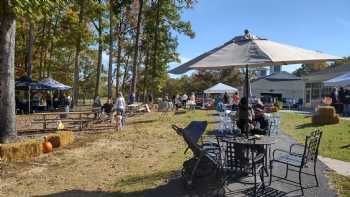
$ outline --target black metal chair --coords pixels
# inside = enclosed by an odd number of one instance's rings
[[[318,130],[314,130],[310,135],[306,137],[304,145],[298,144],[292,144],[289,151],[278,149],[273,150],[273,158],[270,162],[270,186],[272,181],[272,177],[276,177],[295,183],[299,184],[303,196],[304,192],[301,180],[301,174],[304,174],[314,176],[316,183],[317,188],[319,185],[316,172],[316,168],[318,153],[319,146],[322,135],[322,131]],[[286,164],[286,173],[284,177],[273,175],[272,170],[274,161],[275,162]],[[299,182],[297,182],[287,179],[289,170],[293,171],[297,171],[299,174]],[[303,172],[303,169],[309,167],[310,164],[313,164],[313,174],[305,172]],[[293,148],[298,146],[303,148],[303,153],[297,153]],[[290,169],[289,166],[292,166],[298,168],[298,170]],[[279,152],[279,155],[274,155]]]
[[[264,170],[265,165],[264,164],[265,155],[263,151],[261,151],[261,146],[256,144],[256,138],[248,138],[243,140],[246,142],[242,143],[233,141],[232,145],[229,145],[232,143],[228,143],[228,149],[232,148],[234,152],[233,156],[230,160],[231,164],[235,166],[235,171],[239,170],[245,173],[252,175],[254,180],[253,185],[254,183],[253,192],[253,196],[256,196],[260,189],[265,189]],[[260,179],[260,183],[257,182],[257,177],[261,178]],[[231,168],[232,170],[232,165]],[[243,182],[246,183],[248,182]]]
[[[214,143],[208,143],[198,144],[198,142],[205,129],[207,126],[207,121],[192,121],[188,126],[184,128],[180,128],[173,124],[172,127],[178,134],[182,136],[188,147],[186,150],[191,150],[193,154],[192,158],[184,162],[182,171],[182,175],[185,180],[186,187],[192,187],[194,178],[199,178],[210,175],[214,171],[216,175],[221,180],[222,175],[221,154],[219,146]],[[199,127],[194,127],[197,125]]]

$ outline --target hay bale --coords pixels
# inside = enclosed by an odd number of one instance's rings
[[[48,135],[47,137],[48,141],[52,144],[53,148],[56,148],[65,146],[74,142],[74,133],[71,131],[60,131],[60,132],[53,134]]]
[[[319,114],[325,116],[331,117],[335,116],[336,112],[334,107],[332,106],[320,106],[317,111],[318,111]]]
[[[0,158],[5,161],[22,161],[29,160],[42,154],[42,143],[35,140],[26,140],[20,142],[5,144],[0,144]]]

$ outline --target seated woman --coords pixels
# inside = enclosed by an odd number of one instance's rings
[[[252,130],[253,135],[257,134],[262,135],[266,135],[268,131],[269,127],[269,125],[268,121],[265,117],[264,112],[264,106],[261,101],[257,103],[254,109],[255,114],[254,121],[254,127]]]
[[[252,121],[254,116],[254,112],[251,107],[249,105],[247,109],[247,103],[248,101],[246,97],[242,97],[244,98],[241,98],[236,115],[238,121],[237,122],[237,126],[241,131],[241,133],[247,133],[250,128],[252,128]]]

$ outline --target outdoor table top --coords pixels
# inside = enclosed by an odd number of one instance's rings
[[[142,104],[135,103],[133,104],[126,105],[129,107],[138,107]]]
[[[249,138],[243,137],[239,136],[241,137],[231,137],[223,139],[225,141],[230,143],[247,144],[251,144],[251,142],[252,141],[248,140],[255,136],[250,136]],[[276,143],[276,139],[275,137],[267,136],[263,136],[260,138],[256,139],[255,144],[260,145],[270,145]]]

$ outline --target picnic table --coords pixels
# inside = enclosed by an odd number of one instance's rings
[[[93,120],[95,119],[88,116],[92,114],[94,114],[95,116],[96,112],[94,111],[81,111],[79,112],[59,112],[39,113],[35,113],[32,115],[37,115],[41,117],[42,118],[37,118],[31,123],[34,124],[43,124],[43,130],[47,130],[47,125],[51,123],[55,123],[59,120],[63,123],[79,123],[79,130],[80,130],[86,125]],[[67,117],[71,115],[75,115],[79,117],[76,118],[70,117]]]

